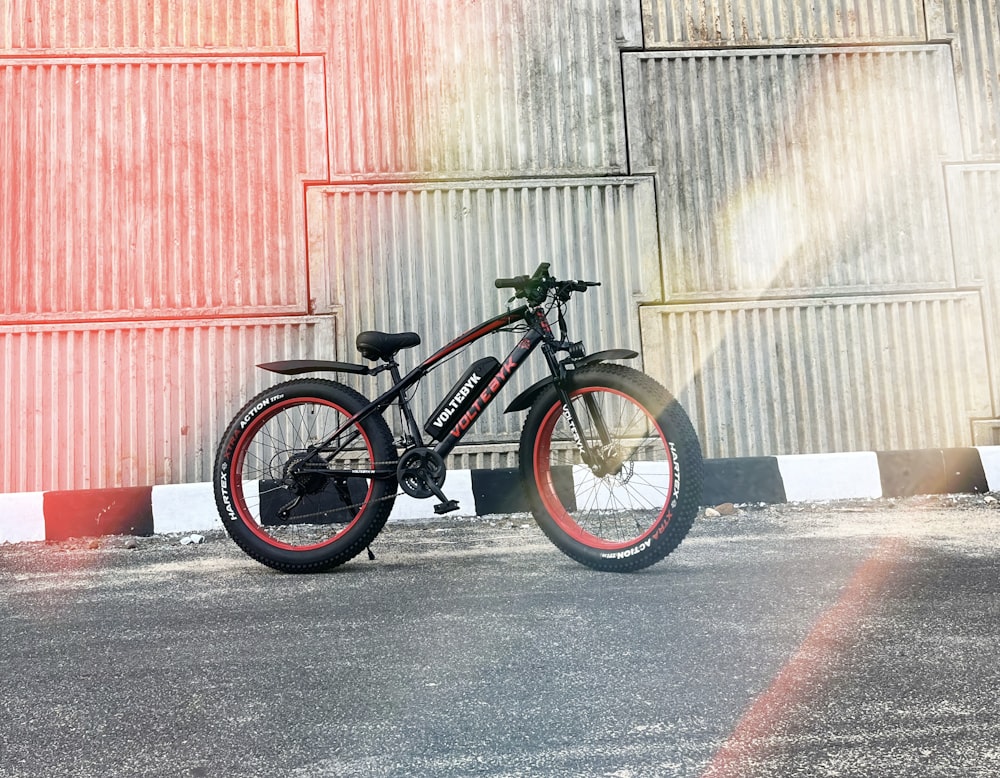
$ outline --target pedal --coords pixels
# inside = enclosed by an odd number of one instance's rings
[[[434,513],[440,515],[453,511],[458,510],[460,506],[457,500],[447,500],[434,506]]]

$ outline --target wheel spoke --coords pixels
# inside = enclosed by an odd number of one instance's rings
[[[696,437],[686,415],[661,386],[644,374],[616,365],[600,365],[576,370],[567,385],[574,413],[566,414],[554,391],[530,414],[521,440],[522,472],[528,480],[532,509],[540,525],[563,551],[585,564],[604,570],[634,570],[649,565],[668,554],[681,540],[695,517],[701,474],[701,456]],[[680,449],[691,469],[687,498],[682,500],[677,453]],[[572,415],[585,452],[581,452],[566,417]],[[667,437],[670,424],[674,434],[680,434],[679,441]]]
[[[543,422],[539,434],[545,438],[544,444],[536,446],[534,468],[553,473],[560,465],[572,465],[573,499],[550,487],[543,489],[541,496],[548,512],[570,537],[586,545],[610,551],[638,543],[656,528],[667,511],[674,486],[671,450],[657,420],[648,408],[624,392],[602,387],[590,387],[571,394],[578,423],[578,431],[590,450],[589,461],[584,462],[558,405],[554,406]],[[551,477],[541,483],[555,483]]]
[[[378,414],[340,429],[369,402],[355,390],[328,380],[300,379],[283,383],[252,398],[230,424],[218,448],[214,472],[216,498],[224,528],[246,553],[264,564],[285,572],[312,572],[330,569],[351,559],[370,543],[385,524],[396,495],[395,465],[397,456],[387,424]],[[382,472],[376,478],[372,472],[377,465]]]

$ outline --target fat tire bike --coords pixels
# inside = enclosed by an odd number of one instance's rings
[[[703,463],[698,437],[684,409],[664,387],[642,372],[614,362],[638,357],[634,350],[613,349],[587,354],[583,343],[567,340],[565,310],[572,294],[585,292],[598,282],[556,280],[544,262],[530,275],[495,280],[496,288],[514,290],[506,311],[459,335],[403,376],[396,355],[421,343],[418,333],[361,332],[355,341],[361,356],[375,365],[323,360],[287,360],[258,366],[289,377],[318,371],[368,377],[388,371],[393,385],[372,401],[341,381],[301,377],[275,385],[254,397],[235,415],[218,446],[213,475],[215,499],[226,531],[246,554],[265,565],[289,573],[323,572],[349,561],[370,545],[386,522],[398,493],[437,500],[434,513],[445,514],[460,507],[444,493],[446,459],[526,359],[540,348],[549,375],[521,392],[505,409],[509,413],[528,411],[518,443],[519,472],[527,503],[537,523],[556,547],[581,564],[603,571],[631,572],[659,562],[678,546],[690,529],[700,505]],[[499,332],[515,332],[520,338],[503,361],[488,356],[472,364],[421,427],[409,403],[424,377],[476,341]],[[399,426],[395,437],[385,416]]]

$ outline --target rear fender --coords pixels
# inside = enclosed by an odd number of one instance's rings
[[[370,368],[360,364],[323,360],[286,360],[260,364],[257,367],[273,372],[286,375],[296,375],[315,372],[339,372],[366,375],[371,372]]]

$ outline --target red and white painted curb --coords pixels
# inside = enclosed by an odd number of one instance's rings
[[[703,505],[724,503],[774,503],[898,497],[927,494],[1000,492],[1000,446],[884,452],[857,452],[706,460]],[[51,541],[108,535],[146,535],[206,531],[222,528],[210,482],[130,488],[0,494],[0,543]],[[467,517],[527,511],[516,470],[462,470],[449,472],[443,490],[462,507],[449,517]],[[433,499],[421,500],[399,496],[389,521],[433,520]]]

